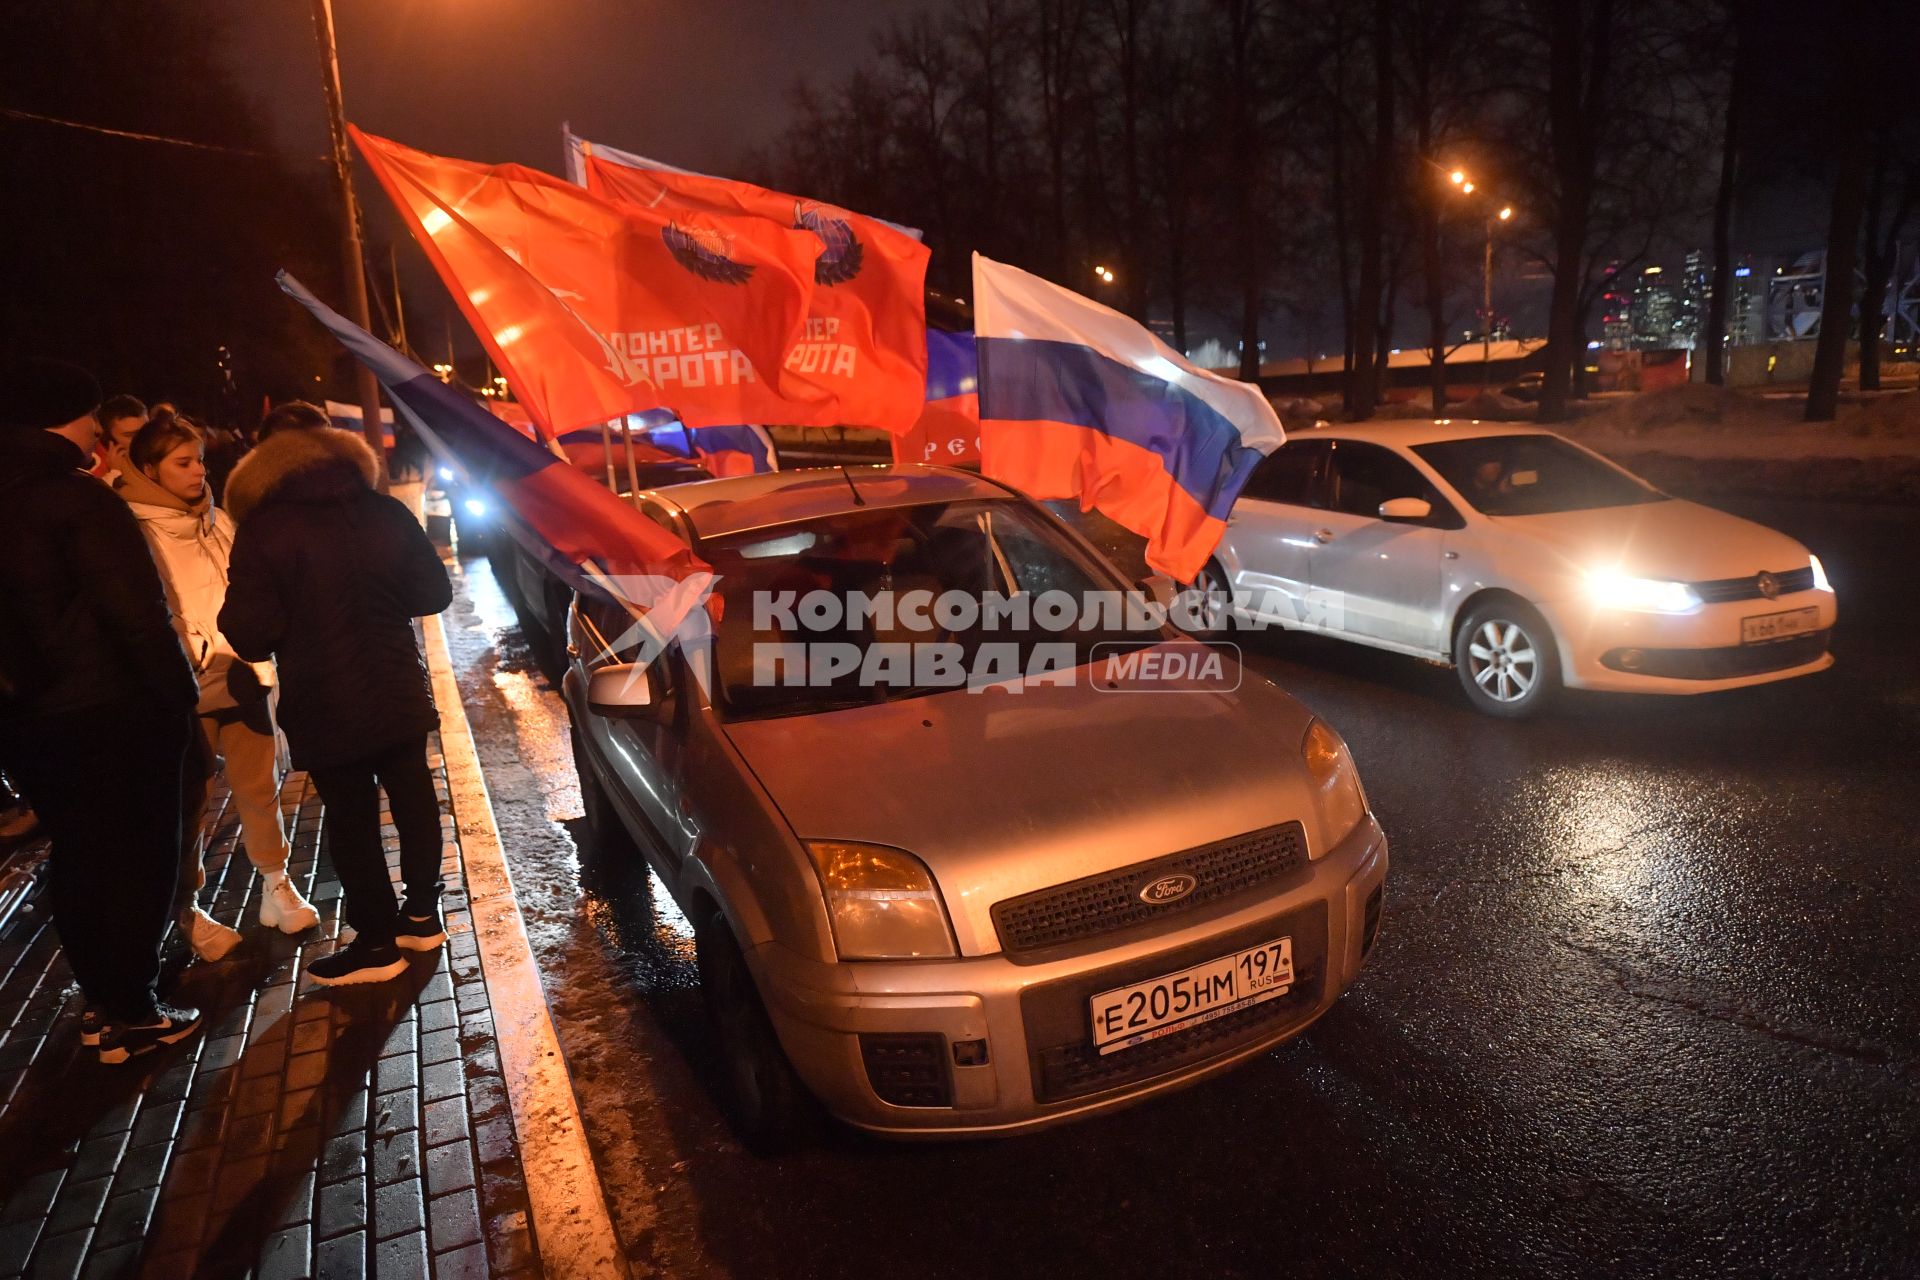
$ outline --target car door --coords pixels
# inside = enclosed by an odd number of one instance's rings
[[[1464,527],[1459,515],[1412,463],[1387,447],[1366,441],[1332,440],[1326,468],[1327,503],[1311,533],[1310,583],[1316,602],[1337,628],[1353,636],[1431,654],[1444,650],[1441,567],[1445,530]],[[1421,521],[1387,520],[1379,517],[1380,504],[1396,498],[1422,498],[1431,505],[1431,513]]]
[[[659,718],[618,719],[589,714],[580,717],[581,728],[609,772],[607,794],[624,815],[644,847],[661,858],[663,873],[677,867],[692,847],[698,834],[686,778],[686,726],[698,693],[677,650],[660,657],[651,668],[657,696],[667,701],[668,713]],[[576,599],[573,644],[579,650],[588,675],[601,666],[635,660],[639,636],[624,605],[585,593]]]
[[[1329,440],[1293,440],[1284,443],[1255,467],[1230,515],[1223,543],[1235,596],[1263,617],[1287,625],[1324,626],[1312,604],[1309,564],[1321,513],[1316,507],[1324,504],[1325,468],[1332,448]]]

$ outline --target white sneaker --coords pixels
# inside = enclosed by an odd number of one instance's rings
[[[220,923],[196,905],[183,915],[180,922],[191,948],[197,957],[206,962],[216,962],[227,956],[243,939],[239,932]]]
[[[286,873],[282,871],[264,876],[259,915],[261,924],[288,934],[297,934],[313,927],[319,923],[319,913],[292,882]]]

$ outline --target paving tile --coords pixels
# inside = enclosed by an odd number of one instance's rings
[[[197,1250],[191,1248],[160,1252],[150,1246],[142,1259],[139,1273],[143,1280],[179,1280],[196,1272],[198,1263]]]
[[[324,1050],[299,1054],[287,1061],[285,1072],[285,1087],[289,1090],[302,1090],[317,1087],[327,1078],[328,1056]]]
[[[97,1239],[80,1274],[84,1280],[119,1280],[139,1262],[140,1246],[139,1241],[123,1242],[113,1247],[103,1247]]]
[[[415,1090],[409,1088],[383,1095],[372,1102],[374,1133],[379,1136],[419,1128],[418,1096]]]
[[[331,1182],[363,1174],[365,1170],[367,1145],[362,1134],[356,1132],[341,1135],[328,1140],[323,1151],[321,1172],[322,1182]]]
[[[437,1101],[462,1094],[465,1090],[465,1076],[461,1061],[456,1060],[437,1064],[424,1068],[421,1072],[422,1097],[429,1102]]]
[[[465,1097],[458,1096],[427,1104],[423,1114],[423,1140],[428,1147],[435,1147],[443,1143],[468,1137]]]
[[[47,1235],[52,1236],[94,1226],[98,1221],[111,1187],[111,1177],[104,1177],[84,1183],[65,1186],[47,1219]]]
[[[490,1275],[486,1251],[482,1244],[476,1243],[464,1247],[436,1254],[433,1259],[433,1269],[435,1280],[483,1280]]]
[[[28,1258],[45,1225],[40,1218],[0,1223],[0,1275],[15,1275],[25,1268]]]
[[[362,1086],[344,1096],[335,1094],[327,1097],[326,1124],[331,1134],[337,1135],[362,1131],[366,1128],[368,1117],[368,1093]]]
[[[459,1024],[459,1011],[455,1002],[450,1000],[443,1000],[438,1002],[422,1004],[419,1008],[419,1029],[422,1034],[453,1028]]]
[[[35,1249],[31,1274],[34,1280],[68,1280],[80,1274],[81,1264],[92,1239],[92,1230],[88,1228],[60,1235],[49,1234]]]
[[[195,1193],[171,1197],[164,1193],[153,1219],[150,1236],[152,1252],[163,1253],[196,1249],[202,1237],[213,1199],[208,1183],[194,1183]]]
[[[461,1053],[459,1032],[452,1027],[443,1030],[426,1033],[420,1037],[419,1060],[423,1066],[458,1059]]]
[[[60,1190],[66,1175],[62,1170],[55,1169],[41,1172],[25,1179],[7,1201],[0,1217],[9,1220],[37,1219],[44,1216]]]
[[[465,1142],[454,1142],[429,1149],[426,1156],[426,1169],[430,1195],[436,1196],[449,1192],[471,1188],[475,1185],[475,1173],[471,1145]]]
[[[507,1117],[497,1117],[475,1127],[475,1138],[478,1157],[482,1165],[491,1166],[515,1160],[518,1154],[511,1120]]]
[[[381,1187],[375,1192],[372,1221],[375,1239],[386,1239],[423,1229],[426,1225],[424,1187],[419,1178],[410,1178]]]
[[[371,1151],[375,1185],[383,1185],[403,1178],[419,1176],[419,1160],[415,1130],[374,1138]]]
[[[282,1130],[292,1129],[310,1121],[317,1121],[319,1108],[318,1089],[308,1088],[286,1093],[281,1100],[278,1123]]]
[[[432,1245],[436,1252],[479,1242],[481,1238],[480,1207],[475,1193],[469,1189],[434,1198],[429,1205],[429,1229]]]
[[[418,1232],[379,1243],[374,1250],[374,1273],[382,1280],[425,1280],[429,1275],[425,1232]]]
[[[275,1225],[288,1228],[311,1222],[314,1217],[316,1205],[316,1173],[309,1171],[295,1179],[291,1185],[282,1192],[283,1199],[280,1210],[275,1218]]]
[[[121,1161],[115,1178],[114,1189],[116,1193],[157,1187],[165,1174],[173,1148],[172,1142],[159,1142],[130,1149]]]
[[[290,1049],[297,1062],[299,1055],[325,1049],[329,1043],[331,1038],[326,1023],[322,1021],[297,1021],[291,1034]]]
[[[363,1229],[369,1221],[365,1178],[356,1176],[342,1181],[323,1185],[317,1193],[314,1224],[316,1236],[324,1239]]]
[[[486,1246],[491,1270],[497,1274],[532,1264],[535,1259],[528,1212],[523,1209],[493,1215],[487,1222]]]
[[[95,1178],[109,1176],[118,1168],[121,1156],[126,1147],[126,1134],[116,1134],[87,1140],[82,1143],[68,1174],[77,1182],[89,1181]]]
[[[314,1276],[323,1280],[362,1280],[367,1274],[367,1237],[361,1231],[320,1242],[314,1249]]]
[[[268,1237],[261,1248],[258,1265],[254,1273],[256,1280],[302,1280],[314,1274],[310,1261],[310,1233],[308,1227],[302,1225],[276,1232]]]
[[[157,1190],[150,1188],[111,1196],[103,1211],[98,1225],[95,1244],[95,1248],[107,1248],[126,1243],[136,1242],[145,1236],[157,1198]]]
[[[184,1112],[184,1104],[179,1102],[144,1106],[132,1130],[129,1146],[139,1147],[158,1142],[168,1142],[173,1138],[180,1119]]]

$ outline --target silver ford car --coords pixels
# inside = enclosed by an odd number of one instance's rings
[[[791,1142],[819,1107],[859,1129],[899,1137],[985,1135],[1029,1129],[1116,1108],[1226,1069],[1307,1028],[1354,981],[1378,933],[1388,853],[1342,739],[1281,689],[1168,626],[1093,607],[1073,618],[1072,600],[1146,598],[1073,531],[1029,499],[978,476],[937,468],[856,466],[689,483],[640,495],[645,514],[687,539],[718,576],[705,634],[656,650],[615,598],[581,594],[571,611],[566,692],[594,857],[644,856],[694,925],[702,980],[728,1068],[723,1094],[744,1139],[763,1150]]]

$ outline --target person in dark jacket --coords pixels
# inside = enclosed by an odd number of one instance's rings
[[[194,727],[198,685],[171,622],[159,574],[131,511],[99,480],[84,472],[98,438],[99,390],[87,372],[55,361],[25,360],[0,373],[0,675],[0,765],[20,784],[51,838],[50,869],[53,912],[66,957],[89,1004],[82,1018],[82,1042],[97,1047],[103,1061],[119,1062],[193,1034],[201,1014],[157,1000],[161,950],[181,861],[183,768]],[[98,780],[104,761],[117,779],[112,801],[104,803]]]
[[[247,662],[277,658],[281,685],[279,716],[296,767],[307,770],[326,806],[330,848],[354,936],[347,948],[309,964],[307,973],[320,986],[384,981],[405,971],[405,950],[434,950],[446,939],[440,916],[441,817],[427,760],[427,737],[439,724],[428,671],[416,641],[412,619],[448,608],[452,588],[437,551],[409,509],[375,490],[377,470],[372,452],[358,434],[326,426],[275,430],[237,465],[226,489],[230,512],[238,524],[218,629]],[[406,901],[397,906],[381,845],[379,793],[384,788],[398,835]]]

